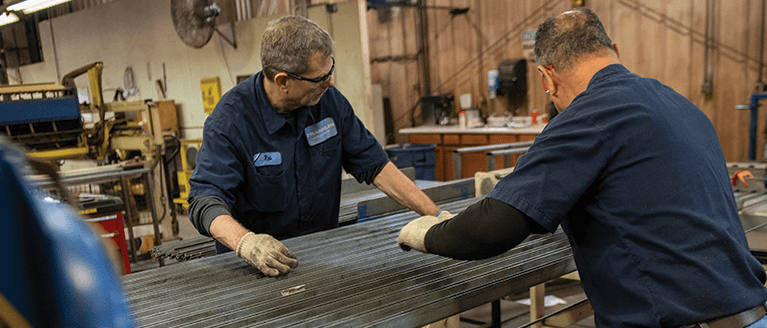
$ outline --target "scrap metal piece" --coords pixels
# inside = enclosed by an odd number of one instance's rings
[[[302,292],[306,291],[305,286],[306,285],[300,285],[298,286],[292,287],[281,291],[282,296],[288,296]]]

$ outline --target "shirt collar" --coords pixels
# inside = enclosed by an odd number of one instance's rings
[[[260,72],[255,75],[255,81],[254,86],[256,94],[256,108],[261,114],[262,119],[269,134],[274,134],[285,125],[291,123],[276,111],[278,110],[272,106],[266,94],[263,83],[263,72]],[[304,124],[303,123],[307,114],[311,117],[312,115],[307,106],[303,106],[295,110],[295,114],[296,122],[298,122],[298,128],[302,129]]]
[[[590,87],[594,84],[596,84],[609,78],[612,76],[619,74],[630,73],[622,64],[611,64],[601,69],[596,73],[592,77],[589,83],[588,87]]]

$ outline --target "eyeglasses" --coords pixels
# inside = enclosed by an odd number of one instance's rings
[[[287,75],[297,80],[298,80],[306,81],[314,83],[319,83],[327,81],[333,73],[334,71],[335,64],[334,57],[331,56],[332,64],[330,71],[325,75],[314,79],[306,78],[290,72],[284,71]]]

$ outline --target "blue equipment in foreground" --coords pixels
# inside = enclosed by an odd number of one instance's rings
[[[118,277],[97,234],[79,216],[72,207],[56,201],[47,201],[42,191],[32,187],[25,181],[26,157],[24,153],[12,146],[4,139],[0,139],[0,229],[0,299],[0,326],[17,327],[135,327]]]

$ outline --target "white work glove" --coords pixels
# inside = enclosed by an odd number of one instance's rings
[[[256,234],[253,232],[248,232],[239,242],[236,251],[237,256],[241,258],[249,264],[255,267],[267,276],[275,276],[289,272],[291,268],[295,268],[298,264],[296,257],[290,250],[279,241],[267,234]]]
[[[397,240],[399,247],[408,252],[411,248],[424,253],[428,253],[425,247],[425,236],[429,229],[434,225],[450,219],[456,215],[446,211],[440,211],[437,216],[423,216],[410,222],[402,228]]]

